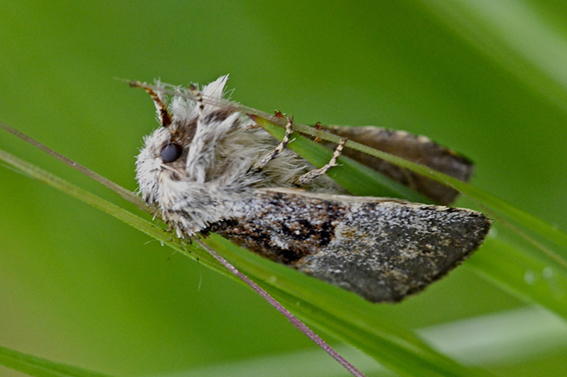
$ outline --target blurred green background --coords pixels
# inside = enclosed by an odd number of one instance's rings
[[[0,120],[16,128],[131,190],[135,190],[134,161],[143,136],[157,126],[152,103],[142,90],[133,90],[113,77],[147,81],[157,78],[173,84],[205,83],[230,72],[229,88],[236,88],[232,99],[267,112],[276,109],[293,115],[298,122],[349,125],[377,125],[425,135],[470,157],[478,164],[474,184],[563,229],[567,229],[567,150],[567,7],[563,1],[496,2],[488,0],[377,2],[294,1],[278,2],[242,1],[141,1],[135,2],[39,1],[4,1],[0,7]],[[261,357],[316,347],[254,293],[175,253],[126,225],[78,201],[2,166],[0,172],[0,345],[113,375],[160,375]],[[374,305],[375,314],[413,329],[525,305],[462,267],[423,293],[398,305]],[[9,135],[1,133],[0,146],[129,209],[116,196]],[[486,366],[505,375],[565,374],[566,347],[533,358]],[[295,368],[276,372],[291,376],[303,374],[300,362]],[[0,367],[0,375],[19,376]],[[345,375],[337,365],[333,375]]]

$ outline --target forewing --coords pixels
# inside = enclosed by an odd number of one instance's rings
[[[307,274],[354,292],[373,302],[389,301],[394,302],[419,291],[454,268],[480,246],[490,227],[490,220],[480,213],[470,210],[409,203],[399,200],[308,193],[291,189],[263,189],[242,203],[242,216],[215,224],[209,229],[265,257],[291,266]]]
[[[426,166],[463,181],[467,182],[471,177],[474,167],[471,161],[451,150],[438,144],[423,136],[418,136],[402,131],[397,131],[371,126],[361,127],[323,126],[322,128],[342,137],[403,158]],[[447,205],[452,203],[458,195],[457,191],[440,183],[387,162],[383,160],[349,148],[345,148],[342,154],[356,160],[425,195],[441,204]],[[335,147],[332,143],[324,142],[327,147],[334,149]]]

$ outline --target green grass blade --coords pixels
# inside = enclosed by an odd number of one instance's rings
[[[536,303],[550,310],[567,319],[567,306],[565,300],[565,294],[567,287],[567,275],[563,270],[555,268],[544,258],[538,257],[522,247],[516,245],[503,234],[496,237],[492,237],[486,241],[485,252],[473,255],[467,263],[478,274],[493,282],[504,290],[520,298],[526,302]]]
[[[109,377],[109,375],[91,371],[41,358],[20,352],[4,347],[0,346],[0,365],[26,374],[30,376],[39,377]]]

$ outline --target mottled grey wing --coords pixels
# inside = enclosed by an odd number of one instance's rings
[[[406,159],[424,165],[465,182],[469,180],[474,169],[473,162],[449,149],[438,144],[423,136],[418,136],[402,131],[397,131],[371,126],[354,127],[336,126],[323,126],[322,128],[342,137]],[[457,191],[440,183],[389,163],[383,160],[346,147],[341,154],[354,159],[363,164],[374,169],[444,205],[452,204],[458,195]],[[330,149],[334,149],[336,145],[326,142],[322,143]]]
[[[389,199],[308,193],[292,189],[263,189],[257,191],[255,196],[241,203],[243,216],[215,224],[209,229],[220,234],[236,243],[275,261],[289,265],[305,273],[356,293],[373,302],[389,301],[396,302],[411,294],[419,291],[454,268],[481,245],[490,227],[491,221],[481,213],[470,210],[418,204]]]

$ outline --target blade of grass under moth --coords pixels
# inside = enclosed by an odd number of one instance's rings
[[[518,209],[498,198],[475,187],[429,168],[381,151],[348,140],[345,147],[352,148],[389,162],[445,184],[459,191],[478,205],[490,216],[495,217],[502,224],[495,224],[496,229],[503,226],[511,230],[512,234],[506,238],[498,237],[498,243],[491,244],[489,236],[484,249],[492,249],[502,247],[509,251],[508,257],[509,271],[496,264],[504,262],[492,256],[489,251],[473,254],[472,259],[479,262],[469,264],[476,270],[475,266],[485,266],[486,270],[480,269],[480,274],[526,302],[537,302],[567,319],[567,262],[565,258],[567,245],[567,235],[532,215]],[[337,143],[341,140],[338,136],[303,125],[294,123],[294,129],[302,133]],[[525,276],[531,273],[542,274],[544,270],[554,276],[553,281],[543,279],[542,284],[548,284],[547,290],[526,283]],[[271,133],[273,129],[281,129],[276,135],[282,134],[280,120],[272,117],[265,119],[257,116],[252,118]],[[302,145],[295,151],[305,158],[308,153]],[[353,194],[360,195],[355,182],[348,188]],[[328,175],[335,180],[342,173],[338,168],[335,174]],[[318,145],[314,142],[303,138],[302,143]],[[523,243],[522,248],[515,245]],[[504,230],[500,228],[499,235]]]
[[[376,318],[371,310],[372,305],[356,298],[361,305],[354,305],[352,309],[345,310],[344,301],[325,308],[314,305],[303,297],[318,297],[320,301],[332,302],[337,297],[319,292],[303,295],[310,290],[309,286],[300,286],[294,281],[258,265],[253,258],[240,258],[236,264],[240,270],[257,281],[272,295],[285,306],[293,309],[297,316],[309,324],[324,329],[335,336],[352,344],[385,365],[403,375],[420,375],[425,376],[450,375],[469,376],[486,375],[476,369],[466,368],[433,350],[411,333],[399,327]],[[188,245],[162,229],[145,220],[74,185],[8,153],[0,150],[0,159],[25,174],[58,189],[95,207],[119,219],[171,247],[230,278],[244,284],[216,262],[209,254],[193,245]],[[353,315],[344,315],[352,310]],[[342,295],[350,295],[344,291]]]

